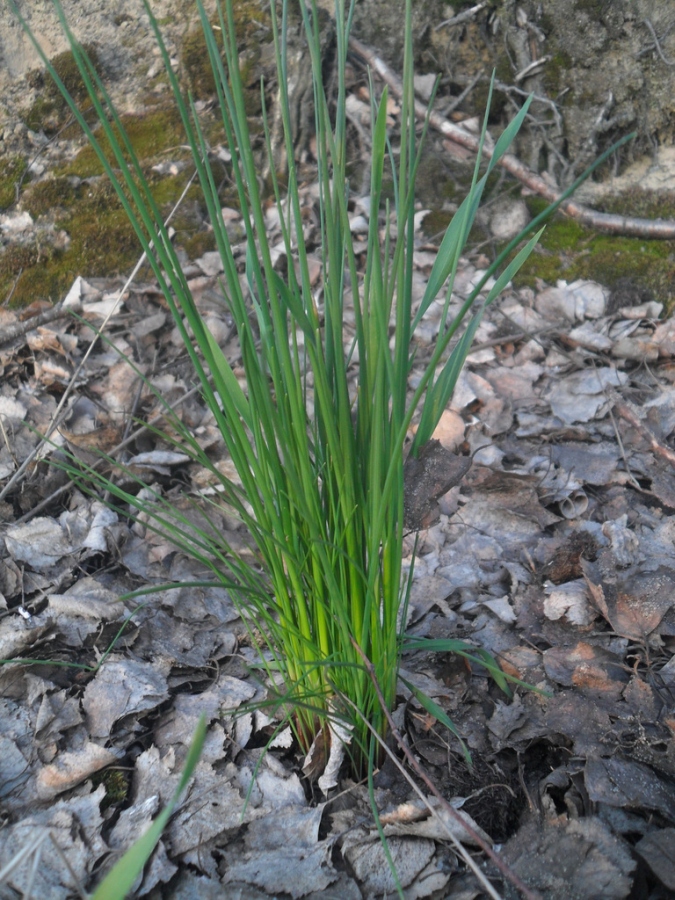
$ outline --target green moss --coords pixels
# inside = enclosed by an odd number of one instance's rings
[[[49,212],[70,207],[76,202],[78,194],[77,188],[72,184],[69,178],[63,176],[47,179],[29,185],[22,195],[22,206],[34,219]]]
[[[547,227],[539,245],[514,279],[516,285],[534,285],[538,277],[554,285],[557,279],[572,281],[580,278],[595,280],[612,289],[622,279],[630,278],[638,287],[647,289],[670,310],[675,302],[675,241],[648,240],[643,238],[606,234],[594,229],[587,228],[570,218],[558,215]],[[675,196],[633,189],[603,204],[603,210],[629,216],[675,218]],[[528,204],[533,215],[541,211],[546,204],[538,198],[529,198]]]
[[[92,783],[95,788],[102,784],[105,786],[105,797],[101,805],[102,811],[112,806],[117,806],[123,803],[128,797],[130,786],[130,781],[129,774],[125,771],[115,768],[107,768],[92,775]]]
[[[442,210],[432,210],[424,219],[422,225],[424,233],[430,238],[444,234],[451,221],[453,214],[450,212]]]
[[[72,205],[56,217],[55,227],[65,230],[71,239],[67,250],[56,250],[47,245],[39,246],[9,247],[0,257],[0,296],[5,295],[14,282],[19,271],[23,269],[17,282],[12,302],[18,307],[37,299],[58,300],[68,289],[78,274],[84,277],[105,277],[128,271],[134,265],[141,253],[141,246],[119,200],[108,182],[102,180],[94,185],[84,183],[77,188],[68,200]]]
[[[121,122],[135,150],[136,156],[141,160],[147,161],[159,156],[160,153],[184,144],[186,139],[179,113],[174,107],[156,109],[141,116],[131,115],[121,116]],[[57,175],[75,175],[82,178],[103,174],[104,169],[94,149],[87,143],[72,161],[58,169]],[[116,165],[110,146],[98,127],[95,131],[111,165]]]
[[[200,231],[180,241],[180,233],[177,234],[177,242],[181,243],[189,258],[193,260],[198,259],[205,253],[216,250],[215,234],[211,231]]]
[[[566,85],[564,82],[566,72],[573,66],[571,57],[563,49],[558,49],[547,62],[543,71],[543,82],[547,92],[554,97],[562,91]],[[568,102],[572,99],[569,96]]]
[[[125,271],[134,264],[141,252],[141,247],[119,199],[107,181],[85,187],[85,195],[73,210],[56,223],[69,233],[72,241],[67,254],[80,269],[80,274],[106,276]]]
[[[215,82],[203,32],[199,29],[190,33],[185,37],[181,49],[180,59],[186,78],[187,84],[195,99],[205,99],[213,96],[216,92]]]
[[[242,60],[241,69],[243,83],[247,86],[255,82],[255,93],[259,94],[258,68],[261,45],[272,41],[272,35],[269,8],[258,0],[239,0],[234,6],[234,16],[235,32],[238,45],[246,50]],[[181,50],[180,59],[187,83],[195,98],[206,99],[216,94],[215,82],[204,35],[201,28],[192,32],[185,37]],[[247,103],[255,104],[253,90],[247,93]],[[211,25],[218,26],[218,16],[211,20]],[[220,42],[220,31],[216,30],[216,39]],[[258,108],[255,112],[260,112],[260,100],[258,95]],[[250,115],[255,113],[247,109]]]
[[[106,178],[78,182],[63,176],[32,184],[22,198],[23,205],[35,218],[51,213],[56,228],[65,230],[71,239],[67,250],[57,250],[47,245],[11,246],[0,254],[0,298],[16,283],[12,303],[19,307],[37,298],[56,300],[61,298],[78,274],[84,277],[104,277],[128,272],[137,261],[142,251],[140,243],[112,186]],[[184,246],[190,256],[196,258],[208,250],[215,249],[213,234],[204,227],[205,206],[198,185],[193,184],[172,221],[176,234],[176,243]],[[161,214],[166,217],[183,191],[189,177],[189,170],[174,176],[162,177],[148,169],[146,176]]]
[[[603,208],[606,212],[629,216],[640,217],[652,219],[675,219],[675,191],[660,190],[656,191],[647,190],[634,186],[616,197],[609,197],[603,201]]]
[[[7,209],[15,203],[16,193],[16,185],[27,170],[27,162],[22,156],[10,156],[8,157],[0,158],[0,210]]]
[[[30,129],[36,131],[42,130],[48,135],[56,133],[65,123],[71,114],[66,101],[51,74],[44,70],[34,70],[27,75],[28,84],[39,92],[34,104],[23,113],[23,120]],[[81,76],[72,51],[66,51],[50,59],[52,67],[75,102],[87,108],[89,104],[86,86]],[[84,45],[83,49],[97,72],[100,74],[100,67],[97,53],[93,45]]]
[[[10,245],[0,253],[0,279],[13,279],[21,272],[35,265],[39,259],[39,253],[36,246],[26,245]]]

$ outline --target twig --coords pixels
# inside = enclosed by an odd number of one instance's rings
[[[448,104],[444,106],[442,114],[446,117],[462,104],[463,102],[473,89],[482,79],[483,75],[479,72],[471,79],[459,95],[452,99]]]
[[[19,269],[19,270],[17,275],[7,296],[2,305],[5,307],[8,306],[15,292],[20,279],[23,272],[23,267]]]
[[[480,869],[474,860],[443,819],[418,786],[412,779],[403,765],[355,703],[341,693],[341,698],[350,706],[364,723],[385,752],[433,816],[445,830],[456,851],[460,855],[493,900],[501,900],[500,896]],[[472,830],[465,820],[459,817],[463,827],[470,835]]]
[[[550,327],[531,332],[520,331],[491,339],[480,343],[472,344],[471,349],[471,355],[481,350],[518,342],[524,339],[532,340],[539,344],[544,349],[542,343],[536,339],[540,336],[547,335],[556,336],[557,329],[554,327]],[[513,321],[504,314],[513,325]]]
[[[650,430],[633,410],[628,403],[621,401],[616,401],[613,408],[618,415],[638,430],[643,437],[648,441],[653,452],[675,468],[675,453],[658,439],[654,433]]]
[[[443,21],[436,26],[435,31],[437,31],[444,27],[453,27],[471,19],[479,12],[487,6],[487,2],[481,2],[476,5],[450,18]]]
[[[675,238],[675,220],[650,220],[597,212],[568,200],[561,204],[560,209],[570,216],[587,225],[610,233],[671,240]],[[511,154],[505,154],[499,159],[499,164],[530,189],[551,202],[556,202],[562,194],[553,188],[540,176]],[[351,35],[349,41],[350,48],[364,60],[390,87],[397,97],[403,97],[400,79],[382,59],[372,50]],[[451,142],[476,153],[480,146],[479,138],[444,118],[432,109],[429,114],[429,122]],[[427,108],[420,101],[415,101],[415,113],[423,121],[427,116]],[[483,155],[491,159],[492,151],[485,141],[483,148]]]
[[[631,471],[624,444],[614,414],[614,410],[610,403],[609,410],[609,415],[623,462],[631,484],[638,490],[642,490],[642,489]]]
[[[114,447],[110,452],[109,456],[114,456],[134,441],[145,432],[161,421],[169,412],[173,411],[180,405],[192,396],[199,392],[201,386],[197,386],[184,394],[166,409],[159,413],[144,425],[139,427]],[[71,488],[73,484],[69,482],[54,491],[16,521],[16,525],[22,524],[28,521],[49,505],[56,499]],[[95,469],[104,462],[107,461],[107,457],[101,457],[91,464],[90,469]]]
[[[460,824],[510,883],[519,890],[526,900],[543,900],[538,892],[530,890],[519,877],[494,851],[472,827],[468,824],[448,802],[438,790],[406,745],[395,724],[387,705],[376,677],[374,666],[357,642],[352,637],[352,642],[358,654],[362,660],[374,687],[393,736],[412,768],[438,801],[446,812]]]
[[[655,44],[655,47],[660,57],[664,64],[670,67],[675,67],[675,60],[671,60],[667,59],[661,47],[660,41],[650,20],[645,18],[643,22],[648,28],[651,34]]]
[[[69,309],[65,309],[61,303],[59,305],[42,313],[32,316],[25,321],[5,329],[0,337],[0,346],[9,343],[33,330],[38,327],[55,320],[69,315]]]

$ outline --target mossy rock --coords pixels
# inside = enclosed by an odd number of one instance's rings
[[[0,298],[14,286],[12,305],[22,306],[37,298],[56,301],[62,297],[78,274],[84,277],[104,277],[129,272],[142,253],[141,244],[113,187],[106,177],[100,176],[80,181],[73,177],[59,176],[31,184],[22,198],[22,205],[36,219],[48,215],[57,230],[65,231],[71,240],[66,250],[56,249],[42,237],[39,244],[12,245],[0,253]],[[194,184],[190,188],[172,221],[176,234],[176,243],[183,246],[193,259],[207,250],[215,249],[213,234],[204,228],[205,208],[198,185]],[[189,170],[170,176],[161,177],[148,168],[145,173],[151,192],[164,219],[182,193],[190,176]]]
[[[55,249],[44,239],[31,245],[11,245],[0,253],[0,297],[14,285],[12,304],[22,306],[36,299],[60,300],[78,274],[86,277],[109,276],[128,271],[142,253],[140,243],[115,192],[107,180],[102,179],[97,183],[83,183],[69,191],[67,209],[55,209],[55,227],[67,232],[71,240],[67,250]],[[44,181],[44,195],[38,190],[32,190],[28,201],[34,210],[45,209],[47,200],[64,182],[55,178],[56,185]]]
[[[7,246],[0,254],[0,284],[4,280],[12,280],[22,272],[36,265],[40,258],[39,252],[36,246],[20,244],[15,244]]]
[[[77,201],[78,191],[75,183],[76,179],[61,176],[59,177],[49,178],[30,184],[22,195],[21,201],[23,207],[34,219],[50,213],[58,214],[58,211],[70,207]]]
[[[63,127],[70,117],[71,113],[67,103],[53,77],[46,69],[36,69],[27,75],[28,84],[38,92],[38,96],[33,104],[23,115],[23,121],[32,131],[42,131],[48,135],[54,134]],[[50,62],[56,74],[74,101],[86,110],[90,107],[86,85],[81,75],[72,51],[65,51],[52,58]],[[89,44],[82,47],[97,73],[101,74],[99,58],[94,46]]]

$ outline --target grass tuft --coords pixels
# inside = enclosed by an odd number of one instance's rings
[[[421,151],[414,106],[410,0],[406,3],[404,85],[398,134],[388,133],[386,88],[371,108],[370,219],[364,270],[358,270],[350,229],[346,98],[348,37],[353,7],[336,0],[335,87],[328,97],[324,86],[320,10],[299,3],[308,61],[313,73],[319,214],[318,256],[322,259],[321,291],[313,289],[304,241],[299,176],[296,170],[286,43],[291,21],[297,23],[298,7],[288,0],[273,4],[269,21],[277,68],[278,110],[287,163],[283,191],[275,170],[272,132],[263,116],[272,195],[279,212],[288,264],[283,275],[276,271],[266,229],[265,207],[248,119],[249,101],[233,0],[226,0],[213,20],[196,0],[222,124],[221,142],[227,146],[247,240],[245,278],[241,278],[222,216],[217,177],[210,168],[207,142],[192,97],[184,94],[148,1],[144,0],[176,103],[174,115],[196,166],[201,196],[223,264],[223,286],[238,337],[245,380],[244,388],[199,314],[139,156],[132,123],[119,117],[92,61],[72,36],[58,0],[54,1],[100,127],[92,129],[44,55],[43,60],[81,127],[148,259],[191,358],[203,398],[219,428],[238,476],[236,483],[222,475],[186,428],[174,419],[181,448],[219,481],[220,498],[202,501],[198,517],[171,505],[158,489],[126,489],[91,469],[71,472],[92,489],[100,486],[185,552],[200,560],[234,596],[260,657],[279,714],[290,719],[300,746],[307,751],[320,736],[327,751],[338,733],[351,735],[349,751],[356,775],[371,771],[381,752],[371,733],[387,737],[387,714],[396,700],[410,580],[403,577],[404,460],[423,451],[448,403],[483,314],[532,251],[540,234],[511,243],[453,319],[448,315],[454,277],[488,179],[527,115],[529,100],[500,137],[484,173],[479,152],[472,184],[447,228],[420,305],[413,308],[413,273],[415,186]],[[414,393],[407,385],[415,357],[414,329],[437,296],[446,297],[438,342]],[[248,528],[256,548],[255,558],[239,556],[208,521],[222,499]],[[439,650],[471,652],[505,688],[504,675],[486,654],[453,640]],[[343,329],[347,288],[353,299],[356,334],[352,341]],[[418,427],[410,447],[405,441],[414,418]],[[491,275],[495,286],[480,294]]]

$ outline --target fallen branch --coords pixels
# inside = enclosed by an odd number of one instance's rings
[[[59,305],[36,315],[32,316],[23,322],[7,328],[0,336],[0,346],[13,342],[17,338],[25,336],[29,332],[41,326],[57,319],[68,317],[71,311],[78,311],[76,307],[64,308],[62,304]]]
[[[571,201],[565,201],[560,207],[566,214],[589,226],[610,233],[647,238],[675,240],[675,220],[651,220],[598,212]],[[554,189],[540,176],[511,154],[504,154],[498,163],[528,188],[552,203],[558,201],[562,193]],[[394,94],[400,99],[402,95],[401,80],[375,52],[355,38],[350,36],[348,45],[361,58],[388,84]],[[479,138],[432,110],[429,114],[430,124],[451,142],[475,153],[479,151]],[[427,116],[427,109],[424,104],[415,100],[415,114],[423,121]],[[489,159],[493,152],[486,141],[483,147],[483,155]]]

